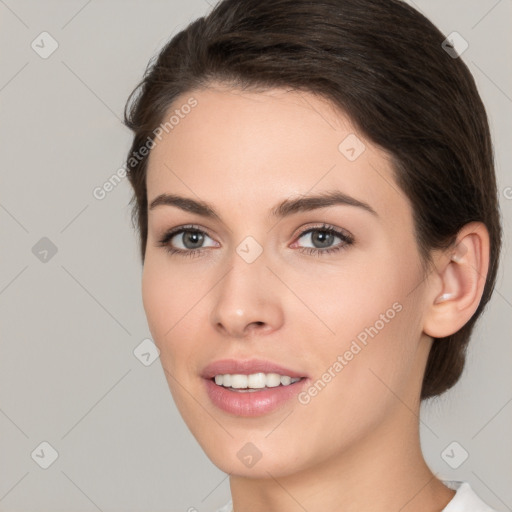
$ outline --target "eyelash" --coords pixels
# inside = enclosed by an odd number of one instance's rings
[[[330,225],[324,224],[320,226],[311,227],[305,230],[298,235],[298,239],[311,232],[319,231],[334,235],[340,238],[343,243],[333,247],[325,249],[321,249],[309,247],[302,247],[297,249],[302,253],[305,253],[310,255],[317,254],[318,256],[326,254],[330,254],[338,252],[353,244],[354,240],[351,236],[342,232]],[[198,256],[207,248],[203,248],[187,250],[177,249],[169,245],[169,241],[178,234],[190,232],[203,234],[211,238],[207,232],[194,225],[187,225],[170,230],[164,234],[158,243],[158,247],[164,247],[167,252],[172,255],[175,254],[188,257]]]

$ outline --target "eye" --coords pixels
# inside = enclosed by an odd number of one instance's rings
[[[205,247],[202,245],[207,237],[212,240],[205,231],[194,225],[188,225],[175,228],[165,233],[163,237],[158,241],[158,246],[163,247],[171,254],[176,254],[185,255],[191,257],[196,256],[203,251]],[[215,243],[210,246],[216,246]]]
[[[304,231],[300,234],[299,239],[304,238],[314,245],[311,247],[303,247],[299,248],[299,251],[309,254],[316,254],[319,256],[322,254],[328,254],[340,251],[350,245],[353,244],[354,240],[352,236],[333,227],[325,224],[321,226],[313,227]],[[331,246],[336,238],[342,241],[337,245]]]
[[[206,231],[195,225],[188,225],[175,228],[167,231],[157,244],[160,247],[164,247],[168,253],[191,257],[198,256],[208,247],[218,247],[219,245],[213,241]],[[328,225],[324,224],[320,226],[311,227],[301,233],[298,239],[304,238],[314,245],[311,247],[299,247],[298,250],[305,253],[321,255],[337,252],[352,244],[354,240],[350,234]],[[203,245],[206,239],[210,239],[213,243],[207,246]],[[330,246],[337,239],[341,241],[336,245]]]

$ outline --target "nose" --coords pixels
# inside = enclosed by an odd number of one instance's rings
[[[214,302],[210,316],[211,323],[215,330],[226,337],[239,338],[244,338],[259,334],[268,334],[280,328],[283,322],[283,310],[280,298],[280,282],[266,265],[263,256],[249,264],[237,254],[233,255],[230,269],[214,289]]]

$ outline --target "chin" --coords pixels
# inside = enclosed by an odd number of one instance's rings
[[[238,476],[246,478],[258,478],[283,477],[298,471],[301,465],[297,455],[297,446],[286,447],[273,445],[267,440],[256,441],[252,442],[245,439],[231,438],[222,444],[216,439],[211,439],[207,442],[200,443],[203,450],[212,463],[222,471],[233,476]]]

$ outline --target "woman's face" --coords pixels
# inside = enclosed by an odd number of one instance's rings
[[[148,166],[147,189],[149,209],[148,236],[142,282],[144,308],[174,400],[187,425],[210,459],[225,472],[249,476],[278,476],[305,469],[337,455],[354,453],[354,448],[375,439],[382,446],[384,437],[415,428],[411,411],[415,407],[431,339],[421,332],[426,286],[414,237],[411,206],[394,181],[387,155],[362,137],[351,125],[349,119],[312,94],[274,90],[259,94],[212,88],[182,96],[173,106],[178,113],[151,151]],[[230,381],[235,386],[266,386],[255,391],[239,391],[216,384],[210,375],[241,374]],[[209,365],[223,359],[249,363],[235,368],[229,364],[207,371]],[[346,195],[346,201],[307,200],[309,196]],[[183,197],[182,203],[163,199],[165,194]],[[186,226],[190,230],[165,237],[168,232]],[[210,213],[190,205],[208,203]],[[287,386],[287,377],[305,377]],[[250,363],[255,359],[269,363],[267,367]],[[263,376],[272,372],[285,377]]]

